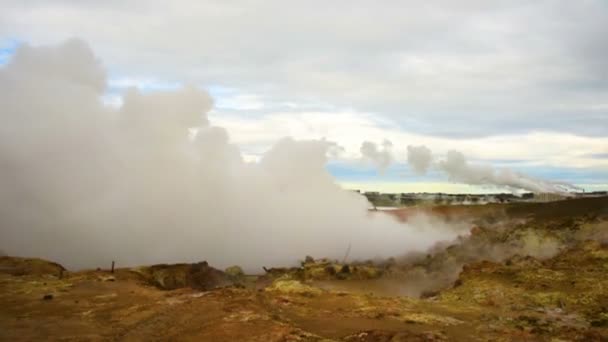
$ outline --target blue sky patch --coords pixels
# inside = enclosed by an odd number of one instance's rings
[[[18,40],[14,39],[7,39],[3,40],[0,40],[0,66],[7,64],[14,54],[21,43]]]

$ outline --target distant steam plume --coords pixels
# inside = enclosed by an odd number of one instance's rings
[[[392,149],[393,144],[388,140],[384,140],[381,148],[375,143],[368,141],[364,141],[361,146],[360,151],[363,157],[367,160],[372,162],[378,169],[380,173],[383,173],[386,169],[391,164],[393,160]]]
[[[448,176],[451,181],[461,182],[476,185],[492,185],[517,190],[525,190],[537,193],[565,193],[571,190],[581,190],[573,185],[561,182],[555,182],[547,181],[531,177],[507,168],[502,168],[496,169],[490,166],[484,165],[473,165],[468,163],[463,153],[451,150],[447,154],[446,159],[439,162],[439,169],[443,170]]]
[[[426,174],[431,165],[432,161],[432,154],[430,149],[425,146],[407,146],[407,160],[409,165],[416,174],[421,175]]]
[[[484,165],[470,164],[465,157],[463,153],[453,150],[447,152],[446,158],[436,163],[436,168],[446,174],[449,180],[455,182],[459,182],[473,185],[492,186],[507,188],[514,191],[519,190],[523,190],[538,193],[558,193],[563,194],[572,191],[580,191],[581,189],[569,183],[543,180],[520,173],[507,168],[495,168],[489,165]],[[411,169],[418,174],[425,174],[431,165],[432,161],[431,150],[424,146],[408,146],[408,163]]]
[[[404,225],[383,214],[369,214],[365,197],[339,188],[325,168],[326,156],[332,145],[325,141],[296,141],[290,138],[281,139],[256,163],[246,163],[224,128],[211,126],[206,115],[212,106],[212,98],[205,92],[191,86],[177,91],[143,94],[135,89],[127,91],[121,108],[105,107],[100,99],[106,87],[105,71],[84,42],[72,40],[58,46],[19,48],[11,62],[0,70],[0,224],[0,246],[7,254],[36,256],[53,259],[70,267],[95,267],[115,259],[122,265],[205,260],[219,267],[238,263],[251,271],[264,265],[292,264],[307,254],[340,259],[348,245],[352,246],[350,258],[358,259],[390,256],[426,248],[441,240],[451,240],[457,233],[443,223]],[[367,145],[363,150],[384,167],[388,164],[390,144],[386,142],[382,151]],[[188,134],[192,128],[198,129],[195,138]]]

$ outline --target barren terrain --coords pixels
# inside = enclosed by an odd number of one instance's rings
[[[532,204],[435,207],[423,210],[454,220],[469,220],[472,232],[451,244],[439,246],[425,254],[400,256],[387,260],[345,262],[307,257],[298,268],[269,268],[264,275],[245,275],[237,268],[220,271],[203,262],[197,264],[161,265],[99,270],[69,271],[49,261],[5,256],[0,258],[0,340],[13,341],[51,340],[89,340],[296,341],[570,341],[608,341],[608,197]],[[391,212],[406,221],[413,209]]]

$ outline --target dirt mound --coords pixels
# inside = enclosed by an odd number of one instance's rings
[[[486,307],[509,307],[520,311],[530,310],[534,315],[521,315],[508,322],[522,329],[529,329],[536,335],[540,336],[567,333],[572,330],[594,327],[608,327],[608,281],[605,274],[608,263],[608,246],[595,241],[585,241],[560,253],[554,257],[541,261],[531,257],[515,256],[501,263],[484,261],[466,265],[452,289],[442,292],[440,296],[442,301],[461,303],[461,305],[477,304]]]
[[[319,295],[323,292],[320,289],[304,284],[299,281],[295,280],[282,279],[278,279],[269,287],[266,288],[266,291],[274,291],[282,293],[293,294],[297,294],[305,296],[314,296]]]
[[[383,274],[386,265],[376,264],[370,261],[366,262],[357,262],[347,263],[325,258],[315,260],[309,256],[302,262],[300,267],[282,268],[275,268],[265,269],[267,278],[274,279],[286,276],[290,278],[303,281],[324,280],[363,280],[380,278]]]
[[[66,269],[60,264],[42,259],[36,258],[27,258],[4,256],[0,256],[0,273],[10,274],[15,276],[32,275],[52,275],[60,277]]]
[[[199,263],[187,264],[163,264],[141,267],[133,270],[142,275],[147,282],[162,289],[169,290],[188,287],[196,289],[207,290],[220,287],[232,285],[232,281],[227,274],[210,266],[204,261]]]

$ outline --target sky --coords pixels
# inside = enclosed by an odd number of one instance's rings
[[[143,93],[195,85],[209,91],[215,104],[208,116],[212,125],[225,128],[248,160],[256,160],[278,140],[288,135],[297,139],[326,139],[339,145],[343,151],[329,162],[327,168],[344,187],[368,190],[467,192],[499,191],[450,182],[436,171],[422,176],[411,172],[406,165],[408,145],[427,145],[439,158],[452,148],[463,152],[471,162],[509,168],[539,178],[574,183],[588,190],[608,190],[608,2],[603,0],[587,1],[366,1],[170,1],[22,1],[0,0],[0,66],[6,64],[21,45],[57,44],[75,36],[87,42],[110,76],[102,99],[109,106],[120,106],[126,89],[137,86]],[[390,139],[395,162],[382,172],[360,158],[360,148],[363,140],[379,144]]]

